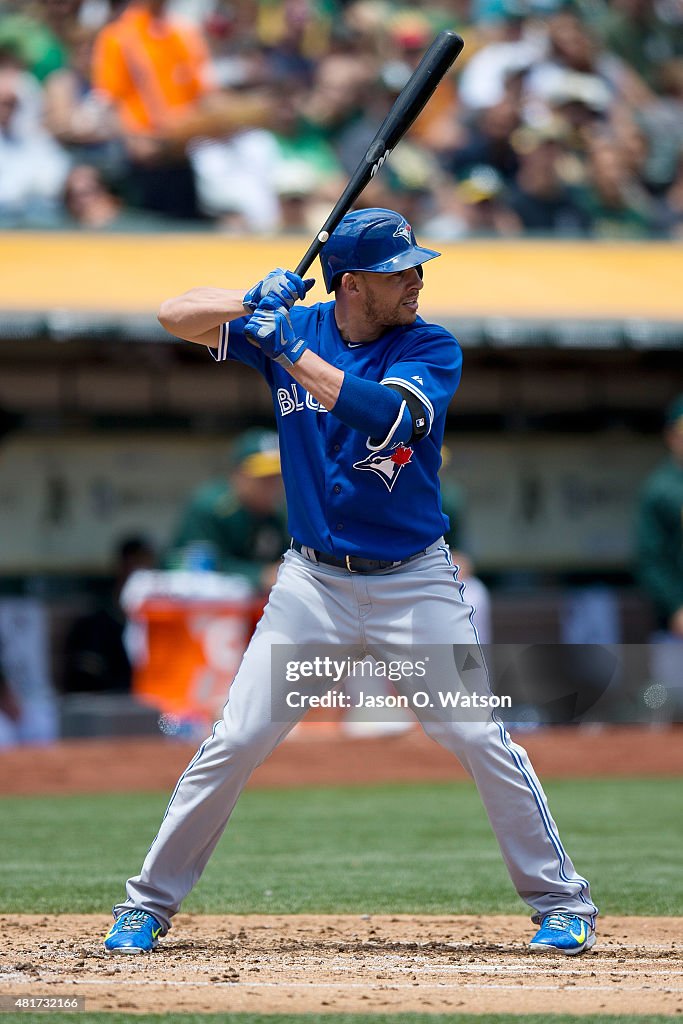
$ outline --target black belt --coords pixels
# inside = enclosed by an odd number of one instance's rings
[[[292,539],[291,548],[304,556],[321,564],[342,568],[354,573],[369,573],[399,567],[424,554],[425,550],[420,551],[402,560],[388,561],[370,559],[349,555],[342,557],[337,557],[313,549]]]

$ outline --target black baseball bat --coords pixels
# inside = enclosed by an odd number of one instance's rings
[[[296,275],[304,275],[336,227],[369,182],[379,170],[391,152],[419,115],[442,79],[464,47],[463,39],[455,31],[445,30],[437,35],[397,98],[339,199],[296,269]]]

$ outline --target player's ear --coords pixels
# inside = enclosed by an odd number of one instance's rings
[[[350,294],[357,294],[359,291],[358,280],[355,274],[351,272],[345,272],[342,276],[339,285],[340,290],[344,291]]]

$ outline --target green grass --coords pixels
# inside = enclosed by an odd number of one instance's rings
[[[247,791],[199,886],[183,905],[186,911],[218,913],[482,913],[525,912],[512,888],[474,786],[465,783]],[[0,912],[106,912],[122,897],[124,878],[137,872],[162,816],[167,796],[155,794],[0,799]],[[683,914],[683,874],[680,870],[680,851],[683,838],[680,780],[609,779],[554,782],[547,787],[552,810],[577,869],[591,879],[595,898],[605,914]]]
[[[660,1015],[593,1016],[557,1015],[548,1014],[537,1015],[482,1014],[484,1015],[402,1013],[396,1014],[282,1014],[269,1015],[241,1013],[235,1014],[198,1014],[136,1015],[102,1012],[92,1013],[86,1012],[73,1013],[66,1012],[14,1013],[2,1015],[3,1024],[86,1024],[147,1024],[322,1024],[407,1024],[548,1024],[548,1020],[555,1024],[671,1024],[673,1017]]]

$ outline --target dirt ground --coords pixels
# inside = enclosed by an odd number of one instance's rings
[[[102,939],[111,920],[103,915],[0,915],[0,994],[86,998],[86,1009],[149,1012],[354,1012],[367,1016],[395,1011],[551,1013],[608,1014],[642,1013],[683,1014],[683,918],[601,918],[597,948],[579,958],[532,954],[525,948],[533,929],[525,915],[516,916],[198,916],[181,914],[158,950],[149,956],[113,957],[103,952]],[[297,730],[253,776],[252,787],[458,779],[465,774],[453,758],[417,730],[393,738],[350,740],[330,726],[313,725]],[[0,793],[23,794],[171,789],[195,747],[162,739],[65,742],[43,750],[23,749],[0,754]],[[683,775],[683,727],[652,729],[606,727],[599,730],[560,728],[518,735],[542,778],[616,776]]]
[[[172,931],[153,954],[130,957],[105,955],[100,943],[109,921],[103,916],[0,916],[3,945],[0,993],[85,998],[86,1009],[136,1012],[315,1012],[353,1012],[370,1015],[382,1012],[512,1012],[597,1014],[654,1013],[683,1014],[683,918],[610,918],[603,920],[596,949],[577,958],[527,952],[525,945],[532,932],[525,917],[310,916],[179,916]]]
[[[250,786],[271,787],[423,781],[450,781],[468,777],[455,758],[427,737],[418,726],[399,736],[369,739],[349,739],[331,724],[310,724],[296,730],[253,775]],[[138,739],[70,740],[41,749],[24,747],[0,753],[0,795],[62,794],[76,792],[128,792],[142,789],[171,791],[197,746],[161,738]],[[683,775],[683,726],[670,727],[562,727],[512,734],[527,750],[540,778],[657,775]]]

